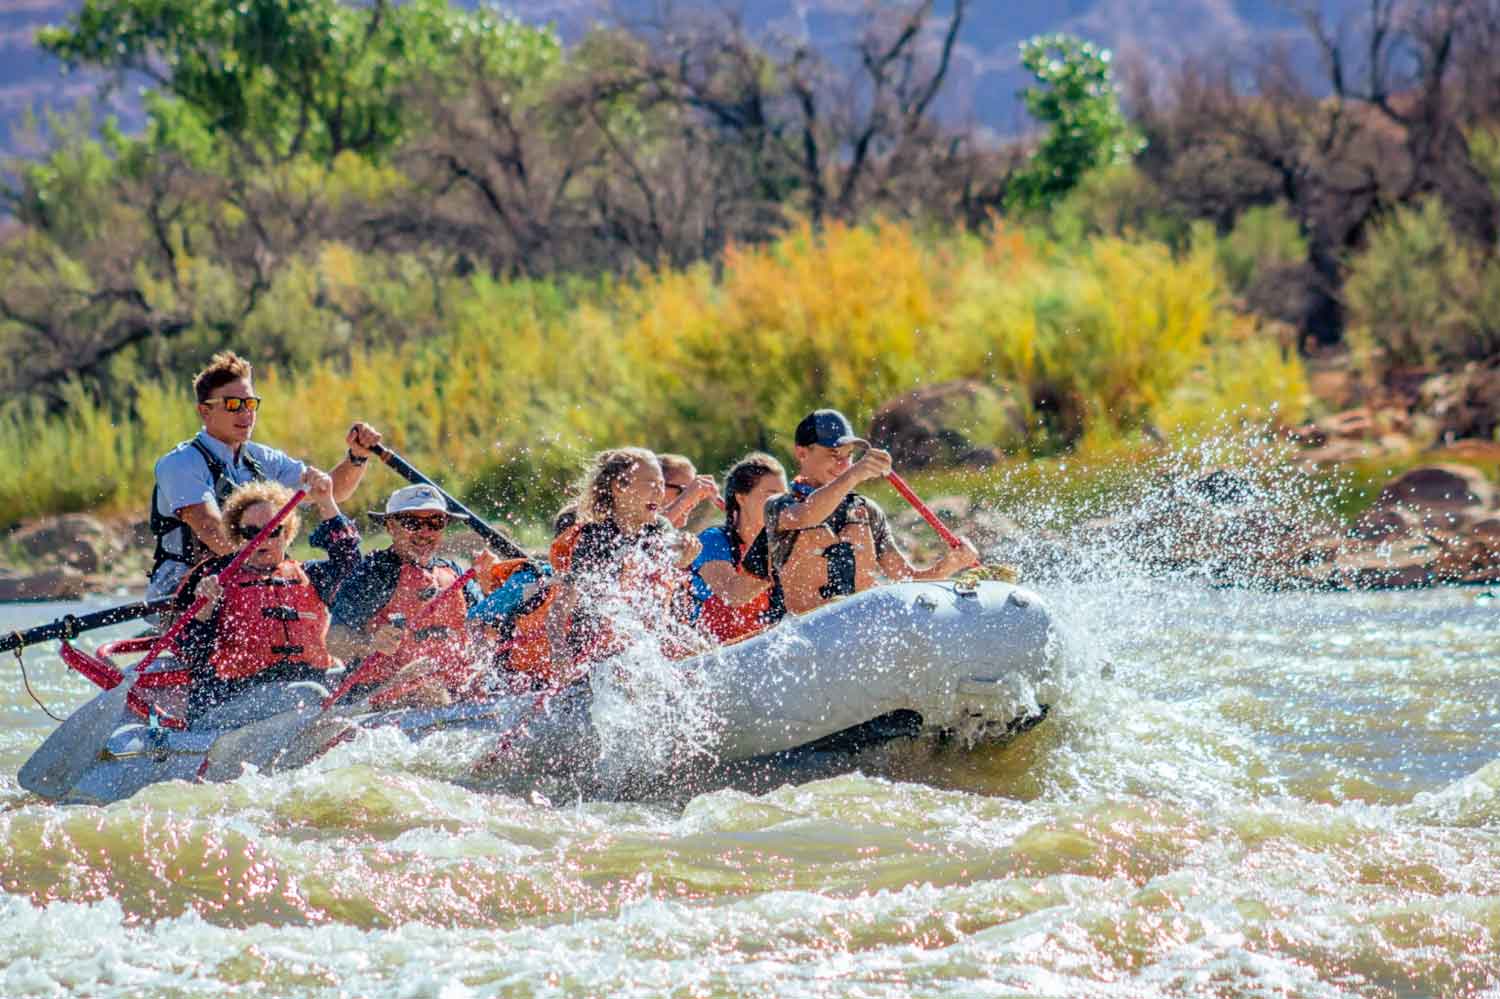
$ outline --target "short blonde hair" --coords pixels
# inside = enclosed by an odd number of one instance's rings
[[[255,481],[238,486],[227,498],[222,509],[222,516],[227,531],[233,536],[241,526],[245,512],[251,507],[259,503],[267,503],[277,510],[284,506],[294,495],[293,491],[280,483],[269,481]],[[297,536],[300,528],[300,514],[295,508],[284,521],[286,537],[289,543]]]
[[[198,403],[205,403],[214,391],[223,386],[239,379],[252,379],[253,370],[251,365],[232,351],[223,351],[213,355],[208,364],[194,377],[193,388]]]
[[[639,447],[627,447],[602,451],[595,455],[590,467],[579,487],[577,504],[581,520],[595,523],[609,520],[614,514],[613,487],[639,465],[661,466],[655,452]]]

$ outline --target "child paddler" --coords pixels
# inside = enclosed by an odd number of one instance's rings
[[[892,581],[945,579],[980,562],[977,553],[969,542],[948,550],[936,564],[923,570],[913,567],[896,543],[882,509],[872,500],[853,491],[858,484],[884,477],[892,470],[891,456],[857,437],[844,414],[828,408],[812,412],[797,425],[794,440],[799,473],[786,494],[769,500],[764,513],[772,572],[781,585],[787,611],[803,614],[841,596],[865,590],[877,584],[879,574]],[[852,459],[856,447],[867,449],[858,462]]]
[[[758,632],[779,620],[785,610],[779,585],[774,582],[770,568],[764,513],[765,506],[772,498],[787,493],[788,487],[784,468],[773,456],[753,452],[736,463],[727,474],[725,484],[725,524],[712,527],[698,535],[702,548],[692,566],[694,595],[702,604],[697,622],[699,629],[723,644]]]
[[[178,655],[193,675],[189,690],[189,720],[251,686],[271,681],[323,680],[325,671],[336,663],[325,642],[330,622],[329,605],[342,582],[359,562],[360,534],[353,522],[341,515],[334,497],[331,476],[309,467],[301,478],[322,519],[308,541],[328,552],[329,559],[300,562],[286,555],[300,528],[299,512],[292,512],[255,551],[226,590],[214,577],[233,557],[233,551],[204,560],[189,572],[177,593],[178,603],[185,611],[197,597],[208,601],[178,639]],[[234,489],[223,505],[223,526],[242,545],[253,538],[292,497],[292,491],[277,482],[254,482]]]
[[[562,681],[575,674],[578,666],[613,655],[624,648],[615,628],[646,628],[661,637],[668,652],[683,651],[673,637],[694,614],[687,570],[700,549],[697,539],[676,529],[662,514],[666,491],[661,467],[654,453],[640,448],[621,448],[598,453],[581,489],[579,500],[581,526],[565,573],[555,579],[545,619],[551,681]]]
[[[295,489],[308,466],[277,449],[251,441],[262,399],[254,393],[251,364],[230,351],[217,353],[193,381],[197,412],[203,427],[195,437],[178,445],[157,462],[149,525],[156,540],[147,598],[154,599],[174,593],[189,568],[208,556],[228,554],[238,549],[238,542],[226,528],[221,506],[235,487],[254,481],[274,482]],[[372,448],[381,442],[381,435],[363,422],[355,422],[346,434],[346,457],[332,469],[333,497],[338,503],[348,499],[360,482]]]
[[[428,485],[411,485],[392,492],[382,513],[370,515],[390,533],[390,547],[367,554],[344,582],[333,605],[328,647],[334,655],[347,661],[353,682],[344,695],[351,698],[367,693],[409,665],[425,659],[430,665],[432,685],[426,700],[445,700],[457,695],[473,675],[476,655],[465,620],[470,608],[482,598],[481,588],[472,580],[456,591],[451,587],[465,571],[456,563],[437,554],[451,518],[441,492]],[[474,557],[478,578],[488,578],[498,560],[486,549]]]

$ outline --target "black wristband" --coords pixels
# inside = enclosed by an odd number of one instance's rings
[[[364,466],[369,460],[368,456],[361,457],[354,454],[352,448],[347,450],[347,458],[350,463],[356,466]]]

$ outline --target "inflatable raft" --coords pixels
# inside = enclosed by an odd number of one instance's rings
[[[1041,720],[1057,691],[1060,663],[1050,615],[1036,594],[1010,584],[941,582],[892,584],[841,600],[751,639],[673,665],[710,724],[695,746],[696,770],[729,779],[759,762],[785,762],[837,754],[853,757],[874,743],[934,734],[972,744],[1000,741]],[[67,745],[69,722],[60,727],[19,774],[22,786],[55,800],[94,803],[120,800],[158,781],[233,779],[250,763],[265,771],[302,765],[361,729],[393,726],[415,740],[438,731],[469,730],[483,740],[474,771],[463,780],[479,787],[525,792],[541,780],[581,795],[641,792],[669,778],[670,759],[622,766],[623,750],[607,716],[611,701],[631,694],[609,687],[612,663],[596,665],[588,681],[558,693],[506,695],[444,707],[357,714],[321,706],[327,692],[316,683],[265,684],[186,726],[171,719],[172,683],[140,676],[127,697],[109,689],[74,713],[80,717],[92,710],[104,720],[118,704],[118,717],[92,725],[97,746]],[[95,658],[74,653],[67,661],[101,685],[113,688],[108,646]],[[56,760],[72,758],[82,773],[59,782]]]

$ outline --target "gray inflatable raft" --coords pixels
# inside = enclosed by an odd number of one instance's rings
[[[711,729],[686,769],[681,758],[636,756],[613,726],[612,703],[631,692],[609,691],[610,663],[596,665],[589,680],[554,696],[510,695],[442,707],[326,717],[284,745],[232,754],[266,771],[302,765],[357,729],[393,726],[415,740],[441,730],[492,734],[465,784],[526,794],[542,780],[554,792],[588,795],[647,794],[682,785],[673,770],[693,770],[695,783],[733,780],[747,762],[806,758],[832,746],[845,755],[889,739],[939,733],[972,744],[1004,739],[1040,720],[1057,694],[1060,664],[1050,615],[1036,594],[1007,583],[899,583],[845,598],[808,615],[788,619],[763,635],[672,665],[674,682],[688,684]],[[326,690],[305,684],[266,684],[182,732],[153,728],[125,711],[112,735],[90,755],[91,764],[67,792],[43,794],[58,800],[95,803],[121,799],[163,779],[212,780],[238,776],[204,764],[218,741],[254,734],[242,725],[297,710],[310,719]]]

